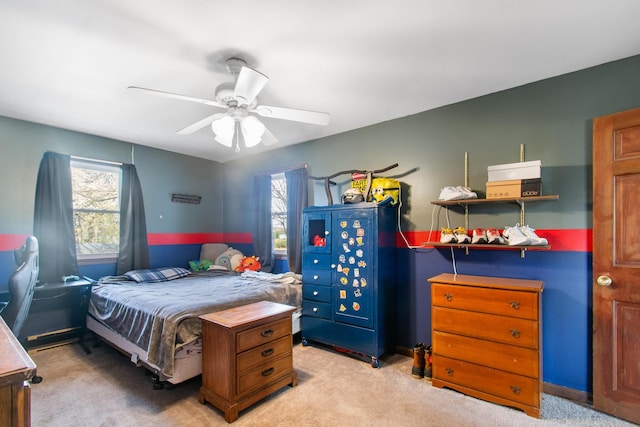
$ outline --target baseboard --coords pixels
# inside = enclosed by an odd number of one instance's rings
[[[592,393],[582,391],[574,389],[545,382],[543,385],[543,392],[552,395],[564,398],[572,401],[578,403],[589,405],[593,403]]]
[[[413,348],[408,348],[401,346],[396,346],[395,352],[397,353],[395,354],[400,354],[409,357],[413,358]]]

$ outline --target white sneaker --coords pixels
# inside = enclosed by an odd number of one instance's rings
[[[447,227],[444,227],[441,229],[440,242],[444,244],[453,243],[457,242],[457,241],[456,237],[451,229]]]
[[[448,186],[441,189],[441,192],[439,196],[439,200],[443,200],[447,201],[452,200],[459,200],[477,198],[477,194],[471,191],[470,187],[459,186],[455,187],[451,186]]]
[[[490,228],[486,230],[487,240],[489,244],[504,244],[505,242],[499,231],[495,228]]]
[[[457,200],[462,198],[462,197],[461,193],[455,188],[457,187],[448,186],[441,189],[441,192],[439,196],[439,200],[446,200],[444,201],[453,200]]]
[[[456,237],[458,243],[469,243],[471,240],[470,236],[467,233],[466,229],[463,227],[457,227],[453,232]]]
[[[480,244],[487,243],[488,240],[486,231],[482,228],[474,228],[472,234],[472,238],[471,243],[474,244]]]
[[[545,246],[548,245],[548,241],[546,238],[542,238],[538,236],[535,232],[535,229],[530,228],[528,225],[524,225],[519,227],[520,231],[527,237],[531,240],[531,245],[541,246]]]
[[[506,238],[508,245],[515,246],[531,245],[531,239],[522,233],[518,223],[515,227],[505,226],[503,233],[503,237]]]
[[[457,186],[456,189],[461,195],[462,199],[476,199],[477,197],[477,193],[473,192],[469,187],[461,186]]]

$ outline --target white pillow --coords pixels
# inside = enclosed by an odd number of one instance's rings
[[[226,244],[222,243],[206,243],[201,246],[201,248],[199,260],[208,260],[214,263],[220,255],[226,251],[230,247]]]
[[[238,260],[242,259],[242,254],[239,250],[229,247],[229,248],[220,255],[219,255],[215,261],[215,264],[219,266],[224,266],[228,271],[233,271],[235,266],[238,264]]]

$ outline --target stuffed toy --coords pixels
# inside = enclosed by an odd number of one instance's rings
[[[391,178],[376,178],[372,179],[371,192],[372,201],[381,206],[395,205],[398,204],[399,193],[400,185],[399,181]]]
[[[215,262],[215,265],[224,267],[226,270],[233,271],[239,265],[241,260],[243,256],[242,252],[236,249],[230,247],[219,255]]]
[[[326,238],[323,238],[318,235],[315,235],[313,239],[313,245],[317,247],[326,246]]]
[[[239,264],[234,270],[238,272],[243,272],[248,270],[255,271],[259,271],[261,267],[262,267],[258,257],[254,256],[249,257],[245,255],[241,260]]]
[[[204,260],[197,260],[189,261],[189,264],[192,271],[203,271],[208,270],[213,263],[211,262],[213,261],[202,259]]]

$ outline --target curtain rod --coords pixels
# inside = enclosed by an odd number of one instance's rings
[[[88,158],[77,156],[72,156],[74,155],[70,156],[71,159],[89,162],[98,163],[109,164],[121,166],[124,164],[120,162],[118,162],[108,161],[90,158]]]
[[[258,175],[272,175],[276,174],[304,168],[307,169],[308,165],[305,163],[301,164],[300,164],[283,168],[276,168],[269,170],[259,172]]]

